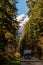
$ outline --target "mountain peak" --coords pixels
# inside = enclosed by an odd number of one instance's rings
[[[21,37],[23,29],[24,29],[24,26],[29,19],[27,15],[23,14],[22,14],[17,17],[16,18],[18,22],[20,22],[19,26],[20,26],[18,30],[18,36]]]
[[[25,24],[27,22],[28,18],[28,16],[24,14],[22,14],[17,17],[16,18],[18,22],[19,20],[20,24],[18,25],[23,26],[23,24]]]

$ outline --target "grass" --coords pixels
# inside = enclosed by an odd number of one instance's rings
[[[15,59],[11,61],[10,65],[20,65],[20,57],[15,57]]]

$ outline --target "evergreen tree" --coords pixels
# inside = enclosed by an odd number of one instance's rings
[[[30,49],[34,49],[34,50],[32,50],[32,53],[34,53],[35,54],[35,50],[37,50],[38,52],[37,52],[37,56],[41,54],[38,54],[39,52],[42,53],[39,51],[39,47],[42,49],[43,47],[40,47],[39,45],[37,45],[39,41],[38,42],[39,38],[42,36],[43,37],[43,0],[27,0],[26,3],[29,8],[28,15],[29,16],[29,19],[24,28],[24,32],[23,32],[22,38],[20,43],[21,43],[21,45],[23,44],[24,41],[24,44],[28,44],[30,48]],[[20,46],[23,47],[23,46]],[[42,45],[43,45],[43,44]],[[25,47],[26,48],[26,47]],[[38,50],[37,49],[38,49]],[[34,52],[33,52],[34,51]],[[40,57],[41,57],[41,56]]]
[[[17,36],[18,22],[16,20],[17,10],[18,10],[16,7],[16,2],[17,4],[16,0],[0,0],[0,64],[3,65],[10,65],[11,62],[11,58],[13,59],[13,58],[12,56],[10,59],[11,54],[13,53],[14,55],[16,44],[17,44],[16,40],[17,42],[16,38]],[[13,20],[13,16],[15,19],[15,20]],[[10,57],[9,55],[10,53]]]
[[[32,36],[30,37],[37,39],[35,38],[40,38],[38,37],[43,36],[43,29],[42,31],[43,27],[43,15],[42,17],[43,13],[42,11],[43,9],[42,3],[43,5],[42,1],[43,2],[42,0],[40,1],[41,0],[36,1],[38,0],[33,1],[35,0],[31,1],[33,0],[31,0],[30,9],[29,13],[30,12],[31,12],[30,16],[31,16],[30,20],[30,24],[31,34]],[[32,6],[32,2],[34,5],[35,6]],[[29,0],[29,2],[30,2],[30,1]],[[28,2],[27,1],[27,3],[28,3]],[[28,4],[28,6],[29,6],[29,5]],[[36,5],[37,5],[37,6],[36,7]]]

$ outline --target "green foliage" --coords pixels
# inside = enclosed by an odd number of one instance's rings
[[[43,3],[43,0],[34,0],[36,1],[32,0],[27,0],[26,3],[29,8],[28,14],[29,18],[29,20],[26,24],[24,28],[24,33],[23,31],[22,37],[20,43],[22,45],[21,48],[22,50],[26,49],[26,45],[29,49],[29,46],[31,50],[33,51],[32,52],[37,49],[37,47],[35,50],[35,47],[36,47],[39,42],[40,41],[38,41],[41,36],[43,36],[43,5],[42,7]],[[40,46],[38,46],[39,49]],[[33,49],[34,48],[34,50],[31,49]],[[39,50],[37,51],[39,52]],[[23,47],[23,45],[24,45],[24,46]],[[41,53],[41,52],[40,51],[40,53]],[[39,54],[39,55],[40,55],[41,54]],[[37,56],[38,56],[38,55],[37,54]]]
[[[10,0],[0,0],[0,65],[10,65],[11,62],[12,61],[12,58],[11,57],[9,58],[9,55],[8,54],[10,54],[10,57],[12,53],[12,57],[15,52],[16,49],[15,48],[17,43],[17,39],[16,38],[17,38],[17,29],[18,29],[18,22],[16,21],[16,15],[17,15],[17,8],[16,8],[16,4],[17,3],[16,0],[12,0],[11,2]],[[14,16],[15,20],[13,20],[13,16]],[[15,57],[13,57],[13,60]],[[10,61],[9,60],[10,59]],[[13,2],[14,1],[14,2]],[[12,64],[13,64],[13,63]]]
[[[6,57],[1,57],[0,60],[0,64],[3,65],[20,65],[20,58],[18,57],[13,56],[15,55],[10,54],[8,55],[4,56]]]

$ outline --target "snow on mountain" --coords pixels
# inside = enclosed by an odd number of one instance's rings
[[[23,29],[25,24],[29,19],[27,15],[23,14],[22,14],[17,17],[16,18],[19,23],[20,21],[19,27],[20,25],[18,32],[19,37],[21,37]]]
[[[19,15],[17,18],[16,18],[18,22],[19,20],[20,24],[18,25],[22,26],[27,22],[28,18],[29,17],[24,14]]]

